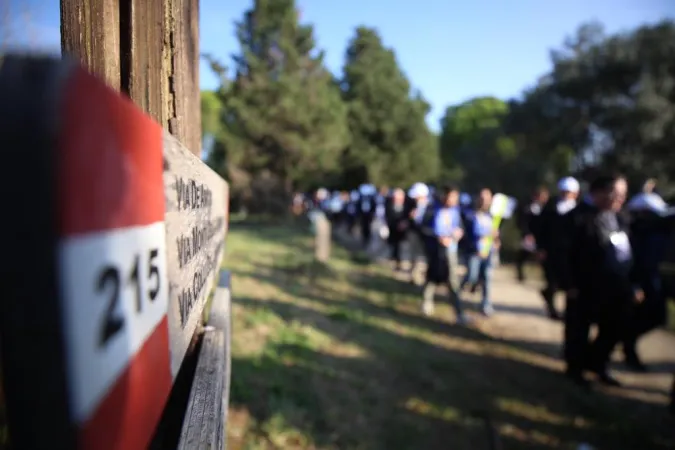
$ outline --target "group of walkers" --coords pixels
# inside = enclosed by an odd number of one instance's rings
[[[530,201],[520,206],[516,218],[522,237],[522,247],[517,260],[517,276],[521,281],[525,279],[524,263],[531,258],[541,263],[546,284],[541,293],[549,318],[564,321],[564,355],[569,379],[582,386],[590,385],[586,373],[594,373],[600,383],[616,386],[620,384],[608,371],[610,356],[617,344],[621,344],[626,365],[637,371],[648,370],[638,355],[636,344],[642,335],[666,323],[666,296],[662,288],[659,267],[672,227],[668,206],[656,192],[653,181],[646,183],[641,192],[627,203],[628,187],[626,179],[617,175],[601,175],[591,181],[586,192],[582,194],[580,183],[570,176],[559,181],[557,194],[551,196],[546,188],[536,188]],[[336,196],[320,191],[316,197],[317,203],[335,223],[351,230],[359,227],[364,248],[370,245],[373,230],[386,240],[397,271],[402,269],[401,244],[408,240],[413,266],[409,270],[413,275],[418,256],[423,255],[427,265],[421,305],[424,314],[433,315],[436,286],[445,285],[458,322],[465,325],[468,321],[460,298],[464,289],[482,290],[480,309],[485,316],[493,313],[491,298],[491,269],[500,245],[500,233],[490,212],[492,192],[485,187],[474,198],[449,185],[433,191],[426,184],[416,183],[406,192],[401,189],[377,189],[371,185],[362,186],[360,190]],[[556,310],[554,298],[559,291],[565,294],[565,311]],[[459,264],[466,264],[466,273],[461,281],[456,277]],[[589,340],[590,328],[594,323],[599,331],[593,341]]]
[[[411,263],[407,270],[413,282],[426,262],[426,269],[421,308],[425,315],[432,315],[434,311],[436,289],[440,286],[446,286],[459,323],[468,323],[459,293],[466,288],[474,292],[480,287],[482,293],[481,310],[486,316],[494,313],[490,295],[491,269],[495,254],[500,245],[499,232],[493,225],[493,219],[490,209],[492,202],[492,192],[487,188],[481,190],[475,199],[452,185],[434,189],[423,183],[416,183],[407,192],[400,188],[391,189],[383,188],[378,191],[374,186],[366,185],[348,195],[330,197],[327,191],[319,190],[316,197],[316,202],[338,227],[342,226],[351,233],[360,235],[364,249],[370,249],[375,241],[382,239],[387,242],[396,271],[403,271],[403,244],[408,243],[409,259]],[[457,275],[459,263],[465,264],[467,268],[465,276],[460,280]]]
[[[654,181],[647,181],[640,193],[627,202],[628,184],[623,176],[598,176],[591,182],[587,193],[580,199],[580,185],[573,177],[560,180],[558,195],[550,199],[545,188],[536,189],[530,203],[523,206],[517,218],[524,244],[517,263],[517,277],[523,281],[523,264],[531,255],[541,263],[546,283],[541,292],[549,316],[555,320],[565,320],[564,355],[567,365],[567,374],[575,383],[588,385],[584,372],[595,372],[602,383],[617,386],[619,382],[610,375],[607,369],[611,354],[617,344],[621,344],[625,365],[636,371],[647,371],[635,347],[640,337],[667,322],[667,298],[663,290],[659,270],[673,227],[673,216],[668,206],[656,192]],[[554,296],[562,291],[565,295],[564,315],[555,309]],[[598,331],[594,340],[589,343],[589,331],[592,324],[597,324]]]

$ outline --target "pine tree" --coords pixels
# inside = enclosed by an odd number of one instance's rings
[[[433,178],[438,167],[437,141],[426,125],[425,119],[430,107],[419,93],[411,95],[410,84],[398,65],[394,52],[384,47],[380,37],[374,29],[359,26],[347,49],[342,86],[344,98],[348,106],[348,118],[352,141],[343,158],[346,172],[346,182],[353,185],[364,181],[392,185],[406,185],[418,181]]]

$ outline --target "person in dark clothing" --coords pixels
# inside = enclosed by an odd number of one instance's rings
[[[371,234],[373,220],[375,216],[375,208],[376,210],[375,198],[376,190],[370,185],[362,185],[360,189],[360,200],[358,204],[358,212],[363,248],[367,250],[371,242]]]
[[[644,298],[642,291],[637,289],[632,252],[628,235],[628,224],[619,213],[626,198],[627,186],[625,179],[617,176],[600,176],[591,183],[589,199],[582,202],[565,218],[570,238],[565,271],[561,279],[567,291],[564,355],[567,365],[566,375],[578,384],[586,386],[589,382],[582,376],[585,369],[596,373],[601,383],[618,387],[619,382],[608,373],[607,368],[611,353],[617,343],[621,340],[628,321],[630,307]],[[589,331],[592,323],[597,323],[598,332],[592,344],[588,343]]]
[[[387,239],[391,250],[391,256],[395,263],[395,270],[401,270],[401,243],[405,240],[410,224],[410,204],[406,202],[405,192],[401,189],[395,189],[386,204],[385,214],[389,235]]]
[[[530,202],[525,204],[517,210],[516,217],[516,224],[520,232],[522,241],[521,246],[516,257],[516,273],[518,281],[523,282],[525,281],[524,265],[530,260],[536,248],[536,242],[535,237],[541,214],[543,208],[549,200],[549,191],[544,187],[538,187],[533,194]]]
[[[432,231],[425,223],[433,220],[434,206],[429,187],[423,183],[415,183],[408,192],[408,196],[410,199],[410,233],[407,234],[410,253],[411,265],[410,269],[411,283],[418,284],[418,274],[420,266],[420,259],[426,258],[427,247],[425,243]]]
[[[354,237],[355,235],[356,225],[358,217],[358,213],[360,196],[358,190],[354,190],[349,193],[349,197],[345,203],[344,209],[345,213],[345,221],[348,235]]]
[[[456,314],[457,322],[461,324],[466,323],[466,318],[463,313],[458,288],[457,271],[458,267],[457,244],[463,235],[463,229],[459,207],[459,192],[456,188],[447,186],[441,189],[439,205],[433,220],[434,239],[428,239],[428,267],[426,275],[426,282],[423,293],[423,314],[428,315],[433,314],[435,293],[437,285],[447,285],[451,302]]]
[[[666,323],[667,317],[667,307],[666,298],[662,285],[659,267],[664,258],[673,224],[673,218],[666,214],[667,204],[656,194],[650,191],[641,193],[629,202],[628,207],[631,217],[630,234],[635,270],[639,286],[644,292],[645,298],[643,302],[634,306],[632,311],[630,324],[623,342],[623,347],[626,365],[630,368],[637,371],[643,371],[647,370],[636,351],[636,345],[639,338],[645,334]]]
[[[549,200],[542,210],[536,227],[534,236],[537,249],[537,255],[542,264],[546,285],[541,292],[550,318],[557,320],[561,318],[555,307],[555,295],[560,289],[560,278],[565,262],[566,233],[564,216],[576,206],[580,186],[577,180],[571,177],[567,177],[560,180],[558,187],[560,195]]]

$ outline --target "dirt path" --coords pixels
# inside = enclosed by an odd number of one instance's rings
[[[494,337],[525,343],[552,357],[559,357],[563,330],[562,323],[550,320],[544,313],[543,303],[539,295],[540,283],[534,280],[521,284],[515,282],[512,267],[500,267],[495,271],[493,291],[496,314],[483,322],[481,329]],[[639,344],[639,351],[644,360],[651,368],[650,372],[645,374],[636,374],[625,371],[619,362],[614,365],[615,372],[626,387],[652,394],[652,400],[668,401],[663,394],[668,393],[672,380],[672,374],[675,370],[675,335],[665,330],[656,330],[643,338]],[[561,295],[557,298],[559,309],[562,309],[564,300]],[[614,360],[618,360],[620,355],[616,354]]]
[[[539,267],[530,267],[528,280],[523,284],[516,281],[513,267],[506,265],[500,265],[494,270],[492,293],[495,314],[487,319],[479,314],[472,315],[475,320],[474,326],[484,333],[501,340],[519,344],[550,358],[547,365],[562,371],[564,366],[561,360],[563,329],[562,322],[550,320],[546,314],[539,291],[543,286]],[[620,362],[621,354],[618,348],[613,357],[613,367],[615,374],[624,385],[625,396],[665,404],[669,401],[668,395],[673,382],[673,375],[675,371],[675,333],[660,329],[648,334],[640,340],[638,350],[644,361],[651,369],[648,373],[640,374],[627,371]],[[477,312],[480,294],[463,293],[463,299]],[[386,247],[381,243],[373,246],[378,249],[376,259],[381,259],[383,254],[387,252]],[[557,294],[556,305],[559,311],[564,310],[564,294]],[[407,246],[403,246],[404,268],[409,268],[409,254]],[[459,273],[463,274],[465,268],[461,267]],[[400,280],[401,275],[393,275]]]

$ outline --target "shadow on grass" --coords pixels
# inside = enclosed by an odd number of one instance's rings
[[[557,443],[589,442],[601,448],[668,448],[674,441],[668,439],[665,412],[652,405],[598,393],[584,393],[565,383],[559,373],[511,359],[487,355],[470,343],[472,339],[490,339],[476,331],[447,325],[443,331],[467,347],[452,350],[429,343],[424,337],[425,326],[436,327],[432,320],[414,335],[403,336],[387,329],[387,325],[369,314],[345,306],[325,314],[312,308],[273,300],[263,301],[239,297],[235,302],[245,307],[264,307],[287,322],[300,323],[362,349],[362,354],[355,356],[332,354],[331,348],[313,348],[310,341],[286,343],[284,338],[269,342],[261,357],[234,359],[233,366],[232,404],[246,406],[260,424],[276,417],[312,436],[315,445],[339,448],[401,449],[488,449],[486,417],[501,429],[505,448],[546,448]],[[592,418],[587,425],[578,423],[578,416]],[[653,418],[662,418],[662,423],[655,423]]]
[[[261,255],[250,255],[254,271],[233,268],[233,274],[273,286],[291,302],[272,297],[265,300],[235,293],[234,302],[245,312],[265,310],[266,321],[273,317],[285,325],[268,337],[261,353],[233,358],[231,406],[246,409],[254,420],[250,433],[264,437],[262,448],[417,449],[488,449],[490,428],[498,427],[504,449],[554,448],[587,441],[601,449],[666,449],[675,446],[674,425],[660,406],[598,392],[585,393],[566,383],[560,373],[529,363],[524,352],[551,353],[537,344],[497,340],[474,329],[459,327],[417,315],[417,288],[364,267],[336,268],[349,258],[340,252],[328,266],[316,266],[307,255],[307,237],[294,237],[289,229],[258,227],[245,230],[243,237],[277,243],[283,238],[296,256],[268,261]],[[345,282],[355,287],[346,292],[340,289]],[[315,338],[316,332],[327,337],[328,341]]]

